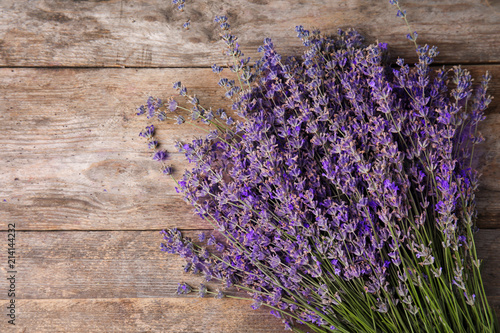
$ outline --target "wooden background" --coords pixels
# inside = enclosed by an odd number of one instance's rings
[[[371,40],[388,41],[392,53],[415,60],[411,44],[405,38],[406,28],[386,0],[247,1],[239,0],[187,0],[185,13],[177,12],[168,0],[108,1],[35,0],[31,1],[0,0],[0,303],[0,332],[283,332],[282,325],[264,310],[251,310],[247,301],[203,299],[174,295],[178,281],[196,282],[201,280],[182,273],[182,259],[159,252],[161,228],[180,227],[190,236],[207,227],[175,193],[172,181],[160,175],[138,133],[148,122],[135,116],[135,109],[150,95],[166,98],[173,94],[171,82],[181,79],[207,106],[227,106],[209,68],[213,62],[224,63],[213,20],[214,15],[227,13],[246,54],[253,56],[265,36],[272,37],[280,51],[290,55],[301,52],[300,41],[295,38],[294,25],[301,24],[333,33],[339,27],[355,27]],[[401,0],[420,42],[439,46],[438,64],[464,64],[478,80],[486,69],[493,73],[491,92],[495,97],[482,128],[487,141],[481,146],[482,185],[477,197],[479,214],[477,241],[480,257],[484,259],[484,279],[491,304],[500,312],[500,103],[500,0]],[[16,223],[16,297],[16,327],[7,324],[7,223]],[[169,123],[161,126],[159,133],[165,148],[173,153],[175,140],[195,137],[196,129]],[[182,156],[170,154],[178,177],[184,167]],[[184,32],[182,25],[189,18],[193,28]]]

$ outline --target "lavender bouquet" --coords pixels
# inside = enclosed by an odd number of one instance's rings
[[[151,97],[138,113],[162,120],[173,119],[180,124],[186,122],[207,130],[207,135],[190,143],[178,143],[177,147],[194,166],[177,181],[177,189],[200,216],[213,226],[224,241],[201,234],[197,243],[183,237],[177,229],[163,231],[162,250],[182,256],[187,262],[185,270],[203,274],[207,281],[214,280],[221,282],[221,289],[210,290],[203,284],[196,288],[180,283],[178,293],[198,292],[201,297],[210,294],[224,298],[226,288],[233,287],[249,292],[254,309],[265,305],[289,330],[319,332],[498,332],[497,318],[489,306],[483,287],[473,236],[476,215],[474,197],[478,184],[478,173],[473,164],[474,147],[484,139],[476,130],[491,99],[487,92],[489,73],[474,90],[469,72],[458,65],[450,70],[429,68],[438,53],[436,48],[417,44],[417,33],[411,32],[408,36],[415,46],[419,61],[411,67],[399,58],[394,68],[386,61],[387,45],[383,43],[367,45],[355,30],[340,31],[333,38],[300,26],[295,29],[307,49],[301,57],[282,58],[268,38],[260,48],[263,57],[252,65],[244,57],[225,17],[216,17],[231,61],[231,77],[223,77],[219,66],[212,67],[232,104],[234,118],[221,109],[207,108],[179,82],[173,85],[191,105],[188,109],[172,98],[165,102]],[[152,124],[141,132],[166,175],[173,169],[166,165],[166,151],[159,149]],[[398,15],[406,21],[406,14],[395,0]],[[190,118],[181,116],[190,111]]]

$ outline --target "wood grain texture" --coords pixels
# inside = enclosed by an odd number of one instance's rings
[[[29,231],[17,233],[16,240],[18,261],[17,268],[19,279],[17,296],[21,299],[97,298],[174,297],[178,282],[185,282],[196,286],[203,281],[201,276],[183,273],[184,260],[178,256],[165,253],[160,250],[161,236],[158,231],[49,231],[43,232]],[[475,237],[479,256],[483,261],[483,275],[488,296],[500,296],[500,259],[497,254],[500,250],[500,229],[481,229]],[[197,241],[198,230],[183,230],[183,235]],[[2,243],[0,260],[6,258],[7,245]],[[0,282],[0,290],[6,290],[8,281],[3,279]],[[7,299],[6,293],[0,293],[0,299]],[[219,240],[223,242],[223,236],[214,233]],[[210,282],[209,286],[217,287],[216,282]],[[6,237],[5,232],[0,232],[2,239]],[[231,294],[237,295],[236,290],[230,290]],[[206,230],[207,236],[212,234]],[[208,247],[211,252],[214,247]]]
[[[16,238],[18,261],[17,267],[18,279],[16,296],[21,299],[101,298],[131,298],[174,297],[179,282],[189,283],[194,287],[203,281],[202,277],[196,275],[184,273],[183,268],[185,261],[178,256],[166,254],[160,250],[161,236],[159,231],[140,232],[136,231],[65,231],[55,231],[51,232],[18,232]],[[8,281],[3,278],[0,282],[1,291],[7,287]],[[187,231],[184,235],[196,238],[197,231]],[[7,299],[7,293],[0,293],[0,299]],[[7,253],[7,247],[3,246],[3,253]]]
[[[38,326],[38,332],[47,332],[51,326],[56,330],[78,332],[119,330],[124,331],[187,332],[248,332],[271,332],[282,332],[281,324],[262,309],[255,311],[250,309],[250,301],[227,299],[217,301],[210,298],[196,299],[193,295],[176,297],[175,292],[178,282],[186,282],[194,286],[202,281],[201,277],[184,273],[182,269],[183,259],[159,251],[160,235],[152,231],[114,231],[90,232],[78,231],[72,232],[55,231],[51,232],[18,232],[16,237],[18,253],[17,274],[17,299],[19,327],[32,331]],[[500,230],[485,230],[480,231],[476,236],[479,258],[483,259],[483,275],[485,287],[491,304],[500,316],[500,256]],[[7,281],[0,278],[0,307],[4,307],[6,300]],[[194,239],[198,235],[196,231],[186,230],[183,235]],[[5,261],[6,246],[2,243],[0,260]],[[210,283],[208,288],[215,289],[218,284]],[[245,296],[231,290],[232,295]],[[235,330],[239,322],[243,330]],[[5,240],[5,232],[0,232],[1,238]],[[0,328],[6,323],[0,321]]]
[[[247,55],[254,57],[258,46],[266,36],[276,40],[279,49],[289,54],[300,52],[300,41],[295,37],[294,26],[300,24],[331,34],[336,32],[338,27],[345,28],[352,27],[358,29],[370,42],[376,39],[390,43],[394,56],[415,58],[411,45],[405,37],[408,32],[402,21],[395,17],[396,10],[387,1],[373,0],[365,1],[321,0],[310,1],[230,0],[221,1],[199,0],[187,3],[185,13],[179,13],[169,1],[155,0],[129,1],[125,0],[95,1],[39,0],[29,2],[10,0],[3,0],[0,6],[0,66],[79,66],[102,67],[118,66],[137,67],[181,67],[208,66],[223,59],[220,55],[221,46],[213,21],[215,15],[227,14],[234,29]],[[403,2],[413,29],[419,32],[421,42],[439,46],[441,53],[438,62],[459,63],[500,62],[500,2],[485,0],[462,0],[430,1],[413,0]],[[190,18],[192,30],[185,32],[181,25]]]
[[[272,316],[264,309],[255,310],[249,309],[249,305],[237,300],[226,299],[222,300],[189,298],[131,298],[121,299],[117,298],[105,299],[101,298],[87,299],[66,299],[18,300],[18,320],[15,328],[8,326],[5,320],[0,320],[0,331],[5,332],[47,333],[58,332],[92,333],[105,332],[153,332],[188,333],[285,333],[279,320]],[[0,306],[3,310],[7,305],[7,301],[0,300]]]
[[[225,106],[229,103],[221,98],[221,90],[216,86],[214,75],[209,69],[4,69],[0,70],[0,133],[0,169],[5,171],[0,174],[0,225],[5,226],[8,221],[17,221],[19,230],[154,230],[177,226],[194,229],[207,227],[205,223],[191,213],[191,209],[174,190],[175,183],[167,177],[160,176],[156,162],[150,160],[144,141],[138,136],[138,132],[149,123],[144,117],[135,117],[135,107],[144,103],[148,95],[166,98],[174,94],[170,83],[180,76],[189,88],[198,94],[203,104],[215,107]],[[481,189],[478,194],[479,226],[483,228],[498,228],[500,219],[500,112],[498,99],[494,99],[481,129],[487,139],[476,154],[483,174]],[[168,151],[175,152],[174,141],[191,139],[204,133],[189,125],[178,126],[169,120],[157,126],[159,140]],[[488,68],[492,73],[491,94],[496,95],[500,90],[500,66],[468,66],[477,79]],[[177,178],[188,165],[180,154],[172,153],[168,161],[174,167]]]

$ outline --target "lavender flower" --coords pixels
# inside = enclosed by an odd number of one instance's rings
[[[140,115],[145,114],[146,110],[145,106],[143,105],[142,105],[138,108],[137,109],[138,113],[137,111],[136,115]]]
[[[233,102],[232,108],[243,121],[236,121],[222,109],[212,113],[178,81],[173,87],[193,105],[191,119],[213,125],[206,137],[176,146],[194,166],[178,180],[176,189],[201,217],[208,221],[226,239],[223,245],[211,234],[206,243],[218,252],[216,256],[185,238],[175,229],[164,232],[163,250],[186,258],[188,271],[203,274],[207,281],[215,279],[227,287],[234,285],[249,291],[253,302],[251,308],[269,305],[289,330],[295,322],[304,323],[316,331],[369,331],[400,332],[429,330],[445,325],[449,331],[462,331],[465,324],[479,326],[486,322],[492,330],[497,324],[485,300],[484,289],[469,277],[479,276],[472,236],[474,216],[474,191],[477,187],[478,173],[471,165],[473,147],[482,140],[477,127],[491,98],[486,94],[489,75],[485,75],[479,88],[473,90],[470,73],[458,66],[449,72],[431,67],[437,52],[436,48],[418,45],[416,31],[407,35],[415,45],[418,61],[412,68],[400,58],[393,69],[386,61],[387,43],[365,44],[361,35],[353,30],[339,30],[336,36],[328,37],[299,25],[295,30],[306,48],[302,57],[284,58],[276,50],[272,41],[266,38],[259,50],[263,55],[252,68],[245,58],[225,16],[218,16],[215,20],[222,32],[221,37],[233,62],[229,69],[238,74],[240,86],[233,80],[221,77],[218,83]],[[156,113],[162,101],[150,99],[147,106]],[[393,0],[398,16],[407,21],[406,12]],[[152,144],[152,127],[141,134]],[[154,159],[164,161],[167,153],[157,150]],[[171,112],[178,108],[173,99],[167,104]],[[192,291],[183,283],[177,293]],[[447,317],[460,307],[460,317]],[[221,289],[216,289],[215,298],[225,297]],[[212,70],[219,75],[223,68],[213,65]],[[181,124],[186,121],[179,115],[176,123]],[[203,284],[199,295],[207,294]],[[468,310],[465,306],[475,307],[481,310]],[[436,299],[442,295],[446,302]]]
[[[162,173],[165,175],[171,175],[173,171],[173,168],[170,166],[163,166],[162,169]]]
[[[158,145],[158,141],[154,140],[152,140],[148,142],[148,148],[151,149],[155,149]]]
[[[177,294],[187,294],[191,292],[192,290],[192,288],[188,285],[184,283],[179,283],[178,286],[176,293]]]
[[[168,108],[170,112],[174,112],[177,109],[178,105],[177,101],[173,99],[171,99],[168,104]]]
[[[139,136],[149,139],[153,137],[155,130],[154,125],[149,125],[151,126],[147,126],[146,129],[140,132]]]
[[[160,161],[162,161],[166,159],[167,158],[167,154],[166,151],[162,150],[157,150],[153,157],[153,160]]]
[[[176,119],[176,123],[179,124],[179,125],[184,123],[185,121],[184,117],[180,116],[177,116]]]
[[[207,288],[204,284],[200,284],[200,286],[198,292],[198,296],[201,298],[205,297],[207,292]]]
[[[225,295],[224,294],[220,289],[215,290],[218,292],[215,294],[215,298],[217,299],[221,299],[224,298]]]

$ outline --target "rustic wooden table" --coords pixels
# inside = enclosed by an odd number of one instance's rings
[[[283,332],[282,325],[263,309],[253,311],[247,301],[202,299],[174,295],[178,282],[195,282],[201,279],[182,273],[182,259],[159,252],[161,229],[176,226],[192,235],[207,227],[175,193],[173,181],[160,176],[138,133],[147,123],[144,118],[134,117],[135,109],[150,95],[165,98],[175,93],[170,84],[179,78],[209,106],[226,106],[209,66],[215,62],[224,63],[213,21],[216,14],[227,14],[248,56],[256,56],[256,48],[266,36],[272,37],[279,50],[289,54],[301,52],[300,41],[295,38],[294,26],[300,23],[332,34],[339,27],[355,27],[367,36],[368,41],[388,41],[392,53],[415,60],[414,50],[405,38],[406,29],[386,0],[354,1],[349,0],[283,1],[259,0],[187,1],[185,13],[177,12],[169,0],[130,1],[2,0],[0,4],[0,287],[0,332]],[[465,64],[477,79],[487,69],[494,74],[490,92],[496,96],[488,111],[482,130],[486,138],[479,154],[483,176],[477,199],[479,213],[477,241],[480,257],[484,259],[484,280],[491,303],[500,314],[500,103],[500,0],[409,0],[402,3],[421,42],[439,46],[440,54],[437,61],[444,65]],[[15,261],[15,326],[8,323],[9,287],[7,229],[14,222],[16,231]],[[173,152],[175,140],[195,137],[196,129],[169,123],[162,126],[159,135],[166,149]],[[170,158],[178,177],[185,166],[182,156],[173,153]],[[182,25],[189,17],[192,29],[184,31]]]

